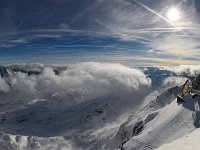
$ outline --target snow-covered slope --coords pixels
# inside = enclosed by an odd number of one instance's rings
[[[192,99],[188,97],[187,99],[186,97],[186,103],[182,105],[177,105],[176,101],[174,101],[168,105],[163,108],[156,111],[149,112],[137,117],[136,121],[139,122],[143,122],[143,126],[140,132],[135,135],[134,133],[131,138],[125,143],[123,147],[128,150],[135,149],[150,149],[158,147],[162,145],[173,141],[188,134],[194,130],[195,128],[199,126],[198,122],[200,118],[199,117],[198,110],[197,112],[194,108],[194,104]],[[133,120],[135,119],[130,119]],[[149,120],[151,121],[146,121]],[[134,132],[134,127],[133,130]]]
[[[74,146],[73,147],[73,143],[67,140],[62,137],[39,137],[31,136],[13,135],[7,134],[0,132],[0,149],[3,150],[39,150],[37,149],[48,150],[69,150],[76,149],[78,150],[79,149]]]
[[[174,72],[160,68],[153,67],[147,68],[140,68],[143,72],[136,69],[127,67],[117,64],[83,63],[70,66],[45,66],[40,64],[36,65],[13,65],[3,66],[4,69],[10,69],[11,74],[8,74],[8,70],[1,72],[0,85],[0,145],[3,150],[12,150],[40,149],[44,150],[49,149],[68,150],[73,149],[77,150],[110,149],[152,149],[157,148],[187,135],[199,127],[199,114],[196,106],[190,96],[186,98],[186,103],[177,106],[176,97],[180,92],[180,86],[186,79],[182,77],[177,77]]]
[[[200,129],[195,129],[194,131],[187,135],[183,137],[168,144],[166,144],[158,148],[157,150],[179,150],[177,149],[186,150],[198,150],[199,148],[199,141],[200,133]]]

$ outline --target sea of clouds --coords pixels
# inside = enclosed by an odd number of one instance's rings
[[[128,100],[131,102],[136,104],[142,102],[142,96],[144,96],[150,92],[152,81],[140,70],[135,68],[131,68],[120,64],[106,63],[88,62],[83,63],[79,63],[70,65],[58,75],[54,73],[54,67],[46,67],[44,66],[40,75],[29,75],[25,73],[18,72],[7,78],[0,77],[0,97],[6,99],[20,99],[24,100],[31,101],[35,99],[48,99],[54,95],[60,95],[60,99],[70,99],[74,102],[73,96],[77,97],[76,101],[80,102],[88,100],[104,95],[108,94],[112,94],[117,96],[124,100]],[[177,74],[177,75],[182,74],[190,76],[200,74],[200,66],[183,65],[178,67],[166,68],[166,71],[169,70]],[[162,84],[166,89],[170,87],[182,85],[186,80],[186,78],[181,76],[171,76],[163,80]]]
[[[145,76],[145,74],[137,69],[130,68],[126,66],[120,64],[102,63],[90,62],[85,63],[81,63],[70,65],[67,69],[63,71],[58,75],[56,75],[52,67],[45,67],[40,75],[29,75],[25,73],[18,72],[8,78],[0,78],[0,92],[4,93],[8,95],[11,93],[18,93],[18,95],[30,95],[36,98],[45,98],[56,93],[60,93],[64,91],[74,91],[79,92],[86,95],[90,97],[97,97],[109,93],[117,95],[122,97],[126,95],[131,96],[135,96],[143,93],[148,90],[151,85],[151,80]]]
[[[181,66],[176,66],[171,68],[172,71],[179,75],[195,76],[196,76],[200,74],[200,65],[179,65]]]

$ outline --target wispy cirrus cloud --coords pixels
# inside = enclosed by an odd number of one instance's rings
[[[72,50],[76,52],[75,48],[82,46],[82,51],[88,54],[88,60],[95,56],[95,50],[99,55],[99,47],[103,48],[112,53],[114,48],[116,49],[117,53],[121,52],[122,57],[126,54],[127,58],[131,57],[140,56],[144,62],[148,59],[154,60],[163,59],[155,62],[161,63],[166,62],[166,59],[176,59],[176,63],[180,63],[180,60],[186,63],[199,62],[199,36],[200,32],[198,15],[200,15],[196,0],[192,3],[186,0],[175,0],[173,5],[179,9],[180,13],[180,20],[173,22],[168,19],[166,15],[167,11],[172,5],[170,1],[148,0],[142,0],[138,1],[134,0],[112,0],[82,1],[78,0],[74,1],[60,1],[54,2],[50,0],[43,2],[35,1],[31,1],[32,5],[28,5],[24,0],[18,0],[12,4],[3,3],[1,11],[3,15],[8,11],[7,17],[0,17],[1,24],[0,27],[0,46],[6,48],[6,47],[11,48],[8,50],[16,51],[16,46],[23,45],[22,49],[30,49],[36,45],[37,49],[34,49],[35,53],[41,54],[40,49],[49,48],[56,52],[62,51],[59,46],[64,44],[66,58]],[[85,48],[89,45],[94,48],[94,53],[89,53]],[[23,9],[21,8],[26,6],[29,9]],[[95,41],[100,43],[95,46]],[[116,56],[114,52],[112,57],[118,57]],[[78,55],[75,59],[79,59]],[[101,60],[100,56],[97,60]],[[104,51],[100,54],[103,55]]]

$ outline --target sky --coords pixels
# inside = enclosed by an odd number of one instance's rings
[[[90,62],[88,61],[119,63],[140,66],[155,65],[164,66],[162,65],[172,66],[186,64],[200,64],[200,0],[108,0],[18,0],[0,0],[0,64],[21,63],[67,64],[82,62]],[[178,13],[178,19],[169,18],[169,12],[174,7]]]

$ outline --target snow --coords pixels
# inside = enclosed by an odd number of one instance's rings
[[[0,135],[0,142],[1,150],[26,150],[24,149],[32,150],[41,149],[56,150],[54,149],[61,150],[73,150],[77,149],[78,150],[72,143],[72,142],[66,140],[62,137],[52,137],[44,138],[32,136],[27,136],[15,135],[5,134],[1,132]]]
[[[194,115],[198,115],[198,112],[195,110],[193,101],[191,97],[187,97],[186,99],[186,103],[182,105],[177,105],[176,101],[174,101],[168,105],[161,109],[156,111],[157,113],[156,117],[147,124],[145,126],[143,130],[140,135],[136,136],[134,136],[127,141],[124,146],[124,149],[129,150],[136,148],[134,149],[145,149],[143,148],[149,145],[151,146],[149,147],[153,147],[155,148],[167,143],[171,142],[179,138],[189,134],[191,132],[195,129],[196,129],[196,125],[195,122],[200,119],[199,116],[193,118]],[[138,144],[138,142],[142,143],[144,144]]]
[[[197,138],[199,133],[197,128],[200,127],[199,120],[200,118],[198,98],[196,102],[189,96],[185,98],[186,103],[178,105],[176,102],[176,97],[180,92],[180,85],[184,82],[185,78],[176,76],[176,73],[169,69],[152,67],[147,67],[138,69],[125,66],[119,64],[95,63],[83,63],[66,66],[46,66],[41,64],[21,65],[10,65],[2,67],[9,69],[5,76],[5,70],[1,72],[0,85],[0,146],[7,150],[13,149],[14,150],[36,149],[49,150],[53,149],[64,150],[74,150],[115,149],[122,148],[125,150],[138,149],[136,150],[154,149],[158,148],[162,149],[171,149],[175,143],[179,144],[183,141],[191,137]],[[150,75],[151,80],[145,76]]]
[[[195,129],[194,131],[187,135],[183,137],[168,144],[165,144],[157,149],[158,150],[179,150],[177,149],[186,150],[195,150],[199,149],[200,143],[199,145],[200,129]]]

